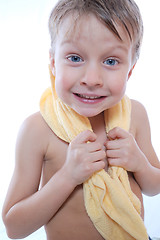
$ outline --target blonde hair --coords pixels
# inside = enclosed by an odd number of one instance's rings
[[[134,56],[137,60],[139,58],[140,48],[143,36],[143,22],[141,16],[140,11],[134,0],[59,0],[58,2],[52,11],[49,18],[49,29],[51,40],[51,48],[54,49],[55,45],[56,38],[60,25],[67,16],[72,15],[76,12],[77,19],[85,14],[93,14],[102,22],[120,39],[121,38],[116,28],[116,21],[122,24],[127,32],[131,41],[133,42],[134,52]]]

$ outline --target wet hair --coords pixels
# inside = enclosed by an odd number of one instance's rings
[[[55,7],[53,9],[50,15],[49,20],[49,29],[51,40],[51,47],[54,52],[56,37],[61,24],[66,17],[76,14],[76,20],[83,15],[87,15],[92,14],[94,15],[122,41],[121,37],[116,28],[116,24],[119,23],[123,26],[127,33],[130,39],[133,44],[133,54],[135,59],[139,59],[140,48],[142,40],[143,34],[143,22],[141,16],[140,11],[137,5],[134,0],[59,0]]]

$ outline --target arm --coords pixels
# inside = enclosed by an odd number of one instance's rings
[[[47,223],[54,215],[72,192],[76,186],[84,181],[94,172],[104,167],[104,162],[100,159],[105,157],[105,152],[101,150],[101,146],[94,142],[96,137],[94,133],[87,131],[81,134],[69,145],[67,157],[63,167],[55,174],[51,178],[48,182],[42,189],[38,191],[41,175],[43,160],[47,151],[48,141],[48,135],[45,131],[49,131],[53,134],[40,117],[34,116],[27,120],[23,125],[17,141],[16,152],[16,163],[14,172],[3,209],[3,219],[7,229],[8,235],[13,238],[20,238],[25,237]],[[55,141],[58,139],[55,135]],[[91,140],[90,144],[86,143]],[[95,159],[94,156],[94,151],[95,153]]]
[[[158,159],[152,146],[151,139],[150,128],[147,114],[143,106],[139,103],[135,101],[132,101],[132,105],[131,128],[131,134],[119,128],[114,129],[109,132],[109,136],[112,140],[106,142],[108,162],[112,165],[117,165],[123,167],[128,171],[133,172],[135,178],[142,190],[142,192],[148,195],[154,195],[160,193],[160,163]]]
[[[14,173],[11,181],[3,209],[3,218],[8,234],[12,238],[20,238],[25,237],[42,226],[47,223],[70,194],[73,191],[74,187],[70,182],[66,180],[67,176],[65,174],[62,170],[56,173],[50,180],[42,189],[38,191],[41,175],[42,166],[46,151],[47,151],[48,141],[46,131],[49,131],[48,127],[44,123],[42,118],[36,115],[34,115],[25,121],[20,130],[17,141],[16,148],[16,160]]]
[[[147,114],[145,109],[142,105],[137,102],[134,101],[132,105],[133,105],[133,111],[132,116],[133,114],[133,121],[137,122],[136,127],[136,141],[139,147],[143,154],[142,153],[142,158],[141,165],[139,168],[139,170],[134,173],[135,178],[139,184],[144,194],[149,195],[155,195],[159,193],[160,193],[160,162],[156,154],[152,145],[151,139],[151,135],[150,126]]]

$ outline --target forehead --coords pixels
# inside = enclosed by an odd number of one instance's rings
[[[61,40],[67,41],[67,39],[78,40],[87,37],[91,35],[94,39],[94,35],[99,35],[100,38],[107,38],[108,33],[112,34],[120,43],[130,44],[131,43],[131,39],[130,39],[128,34],[121,22],[115,21],[115,27],[120,37],[117,36],[105,23],[98,19],[95,15],[91,14],[79,16],[77,14],[73,14],[65,17],[61,23],[58,30],[57,35],[58,40],[63,41]]]
[[[133,47],[131,41],[127,32],[124,28],[120,23],[116,22],[116,28],[120,36],[120,38],[114,33],[101,21],[95,16],[95,15],[92,14],[88,15],[84,15],[80,17],[78,17],[75,15],[69,16],[64,19],[59,28],[59,30],[56,39],[56,47],[55,51],[61,48],[61,50],[65,48],[65,49],[72,45],[73,46],[77,46],[79,49],[79,47],[84,50],[92,45],[93,46],[100,51],[106,51],[106,49],[120,49],[128,53],[130,52],[133,56]]]

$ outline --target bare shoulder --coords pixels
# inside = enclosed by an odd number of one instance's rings
[[[33,137],[39,137],[44,134],[44,138],[46,134],[45,134],[48,130],[49,129],[43,118],[40,113],[41,112],[37,112],[33,114],[26,118],[22,124],[20,130],[20,134],[21,132],[26,134],[30,136],[31,134],[32,136]]]
[[[132,108],[131,106],[132,112],[132,117],[137,118],[141,117],[145,118],[147,117],[148,119],[146,110],[143,104],[138,101],[131,99],[131,104]]]
[[[133,100],[131,100],[132,106],[131,121],[131,125],[134,130],[134,136],[137,143],[139,147],[148,159],[152,165],[157,166],[158,164],[158,160],[152,145],[150,125],[147,112],[145,108],[140,102]]]
[[[39,113],[41,112],[37,112],[33,114],[26,118],[22,124],[22,128],[27,129],[25,130],[32,129],[32,131],[39,131],[37,132],[45,131],[47,129],[47,125],[44,120],[41,114]]]
[[[132,107],[131,120],[131,128],[134,129],[134,136],[137,143],[139,147],[145,155],[149,161],[152,165],[159,168],[159,161],[152,145],[151,134],[151,132],[149,120],[147,112],[145,108],[140,102],[133,100],[131,100]]]
[[[22,146],[25,145],[25,149],[27,149],[27,146],[31,146],[30,147],[33,151],[33,147],[31,148],[32,144],[34,147],[34,149],[38,149],[41,150],[41,154],[45,154],[47,150],[50,140],[51,136],[52,138],[55,136],[45,121],[39,111],[30,116],[25,119],[20,128],[17,140],[17,144],[22,150]]]
[[[131,100],[131,128],[134,129],[135,134],[136,136],[141,133],[141,132],[144,128],[145,130],[148,131],[149,136],[150,134],[150,126],[147,112],[143,104],[135,100]]]

